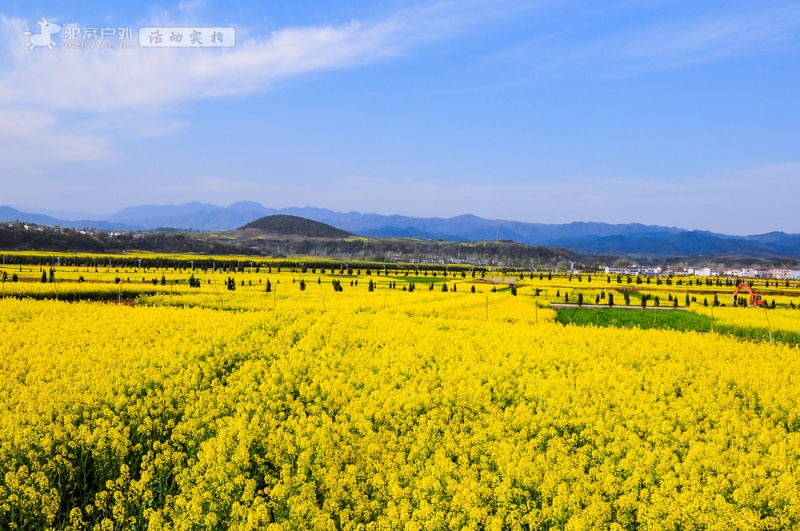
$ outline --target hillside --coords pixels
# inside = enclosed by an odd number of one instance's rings
[[[126,208],[106,220],[61,220],[39,214],[31,214],[0,205],[0,221],[14,221],[52,226],[124,231],[172,229],[200,231],[228,231],[240,226],[252,226],[251,221],[275,217],[302,218],[305,224],[315,222],[371,238],[412,238],[458,242],[510,240],[530,245],[566,248],[578,253],[596,255],[627,255],[639,260],[643,257],[704,256],[750,257],[771,260],[777,257],[794,259],[800,255],[800,234],[773,232],[761,235],[736,236],[664,226],[652,226],[634,223],[618,224],[579,222],[564,224],[548,224],[484,219],[469,214],[448,218],[420,218],[393,215],[365,214],[354,212],[341,213],[313,207],[272,209],[253,202],[240,202],[224,207],[196,202],[181,205],[143,206]],[[343,238],[343,234],[295,227],[290,222],[287,228],[277,224],[261,230],[274,234],[297,235],[301,237]]]
[[[239,228],[238,230],[258,230],[271,233],[318,238],[346,238],[354,235],[350,233],[327,224],[292,215],[279,215],[281,214],[262,217]]]

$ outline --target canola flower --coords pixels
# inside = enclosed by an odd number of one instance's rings
[[[764,342],[771,341],[779,341],[796,345],[800,344],[800,317],[797,310],[785,309],[768,309],[756,307],[741,308],[737,307],[710,307],[697,306],[693,311],[713,318],[716,331],[731,334],[740,338]]]
[[[757,307],[743,308],[726,306],[713,308],[709,307],[697,306],[693,311],[704,315],[711,316],[712,312],[716,322],[733,326],[744,327],[771,328],[800,333],[800,313],[795,310],[785,309],[767,310]]]
[[[329,284],[309,282],[305,291],[283,276],[274,293],[249,284],[231,292],[204,288],[170,298],[165,293],[143,297],[138,306],[7,299],[0,301],[0,528],[7,529],[672,529],[788,529],[800,526],[800,398],[798,349],[784,345],[754,345],[726,337],[679,332],[563,327],[528,293],[450,291],[382,289],[369,293],[363,285],[334,292]]]

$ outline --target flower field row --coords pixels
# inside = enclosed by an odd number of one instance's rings
[[[753,345],[726,337],[669,331],[562,326],[552,322],[553,311],[537,307],[532,296],[488,292],[384,289],[368,292],[362,283],[339,292],[312,282],[305,291],[283,278],[277,293],[246,285],[234,291],[189,291],[170,303],[168,294],[147,296],[139,306],[8,299],[0,301],[0,529],[31,529],[785,529],[800,526],[800,361],[797,348],[776,344]]]

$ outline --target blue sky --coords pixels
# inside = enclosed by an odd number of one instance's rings
[[[800,3],[784,1],[740,2],[697,2],[673,0],[565,1],[468,0],[452,1],[223,2],[190,0],[178,3],[4,2],[0,15],[0,202],[28,210],[101,216],[132,205],[181,203],[195,200],[224,205],[241,200],[257,201],[269,207],[314,206],[338,210],[441,217],[470,213],[484,217],[546,223],[578,221],[637,222],[749,235],[776,230],[800,233],[797,199],[800,192]],[[106,49],[68,48],[64,30],[52,36],[55,48],[26,47],[42,16],[66,28],[129,27],[137,38],[139,27],[235,27],[236,46],[225,48],[112,48]]]

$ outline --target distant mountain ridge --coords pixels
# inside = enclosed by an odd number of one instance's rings
[[[0,221],[18,221],[49,226],[58,225],[64,227],[81,228],[92,228],[102,230],[146,230],[141,226],[104,220],[65,220],[42,214],[26,213],[8,206],[0,206]]]
[[[175,205],[128,207],[104,220],[65,221],[39,214],[30,214],[8,207],[0,207],[0,220],[14,220],[76,228],[91,227],[106,230],[152,230],[169,227],[178,229],[207,231],[234,230],[262,217],[274,215],[292,215],[327,224],[347,232],[373,237],[407,237],[425,239],[439,239],[458,242],[475,241],[513,240],[522,243],[567,248],[581,253],[669,256],[709,254],[724,255],[800,257],[800,235],[773,232],[761,235],[735,236],[670,227],[647,225],[637,223],[613,224],[594,222],[574,222],[566,224],[548,224],[486,219],[469,214],[446,218],[420,218],[407,216],[352,212],[343,213],[315,207],[268,208],[256,202],[241,201],[227,207],[197,202]]]

